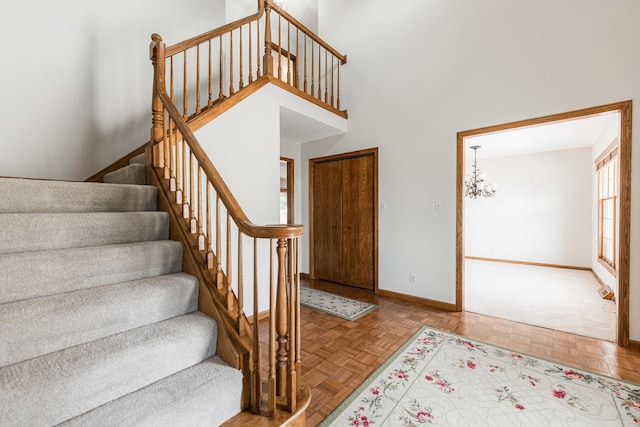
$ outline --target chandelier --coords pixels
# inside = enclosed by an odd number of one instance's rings
[[[474,158],[472,174],[471,176],[466,175],[465,182],[465,197],[475,199],[481,196],[484,197],[490,197],[494,196],[497,189],[497,183],[487,184],[485,181],[486,175],[480,172],[479,168],[477,166],[477,150],[482,146],[476,145],[470,147],[474,152]]]

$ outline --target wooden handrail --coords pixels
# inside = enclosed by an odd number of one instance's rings
[[[165,89],[160,89],[158,93],[166,111],[174,122],[179,132],[188,144],[194,155],[216,191],[222,202],[225,206],[241,231],[248,236],[258,238],[263,238],[272,239],[301,237],[303,233],[303,226],[299,225],[256,225],[250,221],[245,213],[208,157],[202,149],[195,136],[176,108],[171,101]]]
[[[240,28],[245,25],[255,21],[261,18],[265,9],[265,0],[258,0],[258,9],[257,13],[224,25],[186,40],[175,44],[165,48],[165,55],[170,56],[196,46],[202,43],[230,32],[231,31]]]
[[[300,29],[304,33],[315,41],[328,51],[341,60],[342,65],[347,63],[347,55],[343,55],[341,54],[326,42],[314,33],[303,24],[287,12],[276,5],[273,0],[264,0],[269,6],[277,10],[284,18],[288,20]]]

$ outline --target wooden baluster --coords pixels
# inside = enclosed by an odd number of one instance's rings
[[[294,74],[294,83],[297,88],[299,88],[299,63],[300,65],[299,58],[300,58],[299,53],[299,30],[297,26],[296,27],[296,49],[295,58],[296,58]]]
[[[253,69],[252,65],[253,61],[252,46],[252,23],[249,23],[249,44],[248,42],[249,48],[248,58],[249,62],[248,61],[249,69],[249,83],[252,83],[254,79],[253,76]]]
[[[242,232],[238,229],[238,247],[237,272],[238,292],[237,296],[238,302],[237,327],[237,331],[239,335],[244,335],[244,330],[242,327],[242,319],[244,315],[243,309],[244,301],[244,282],[243,259],[243,245]]]
[[[203,173],[198,161],[197,174],[197,201],[199,213],[198,216],[198,249],[203,252],[206,248],[206,243],[205,236],[203,228],[203,223],[206,218],[207,224],[209,220],[208,217],[205,217],[205,207],[203,203],[203,195],[202,180]],[[205,182],[206,185],[206,179]]]
[[[288,366],[288,349],[289,339],[288,335],[287,308],[286,269],[286,265],[287,243],[286,239],[278,239],[277,254],[278,262],[277,281],[276,304],[276,312],[277,356],[276,392],[278,396],[286,396],[287,392],[286,387],[288,374],[287,370]]]
[[[306,41],[307,36],[305,32],[304,35],[304,55],[303,53],[304,59],[304,69],[303,74],[304,72],[304,79],[303,90],[306,94],[307,92],[307,39]]]
[[[295,275],[296,298],[295,313],[295,317],[296,331],[295,338],[296,354],[295,363],[296,375],[298,379],[302,379],[301,358],[301,327],[300,304],[300,238],[295,238],[295,254],[296,258]],[[298,381],[299,390],[302,386],[302,382]]]
[[[176,170],[176,204],[182,205],[183,201],[182,180],[182,164],[183,166],[182,157],[183,152],[182,150],[182,146],[184,143],[180,134],[176,128],[176,152],[177,150],[176,159],[176,163],[177,167]]]
[[[257,57],[256,61],[257,69],[257,78],[260,78],[262,75],[261,67],[260,54],[260,33],[261,35],[260,28],[260,20],[258,20],[257,23],[257,30],[256,34],[257,40],[257,44],[256,53]]]
[[[294,260],[295,256],[293,250],[292,239],[288,239],[288,250],[287,254],[288,268],[288,293],[289,297],[288,314],[288,329],[289,333],[288,352],[288,367],[287,390],[287,399],[289,412],[295,412],[297,408],[297,398],[296,393],[298,388],[296,374],[296,367],[295,363],[296,357],[296,329],[295,320],[296,318],[297,292],[294,281]]]
[[[328,103],[328,55],[328,51],[329,50],[325,49],[325,84],[324,103]]]
[[[224,100],[223,85],[223,51],[222,44],[223,42],[222,38],[222,34],[219,38],[219,100]]]
[[[188,120],[188,96],[187,89],[188,91],[187,75],[188,71],[187,62],[187,53],[186,49],[183,53],[183,117],[185,121]]]
[[[206,254],[207,267],[210,271],[214,266],[213,260],[214,256],[212,248],[212,226],[211,203],[211,184],[205,175],[206,195],[206,207],[207,229],[207,256]]]
[[[212,44],[210,39],[208,42],[208,49],[209,53],[208,62],[208,100],[207,104],[210,108],[213,104],[213,86],[212,53]]]
[[[274,278],[274,240],[270,238],[270,275],[269,298],[269,373],[267,385],[267,403],[268,401],[267,415],[272,418],[275,414],[276,402],[276,363],[277,361],[276,354],[276,294],[277,290]]]
[[[315,81],[314,77],[315,73],[314,60],[315,57],[314,52],[314,43],[312,40],[311,45],[311,96],[314,96],[315,92],[315,88],[314,85]]]
[[[271,33],[271,21],[270,23],[271,6],[267,3],[265,3],[265,38],[264,45],[265,43],[264,58],[263,57],[264,65],[264,73],[273,76],[273,64]]]
[[[253,366],[252,376],[251,397],[251,408],[254,413],[259,413],[261,409],[262,393],[262,382],[261,361],[262,357],[259,336],[259,311],[258,266],[258,261],[257,238],[253,238],[253,258],[254,268],[253,273],[254,277],[253,296]]]
[[[233,301],[232,278],[232,255],[231,232],[231,224],[232,220],[229,212],[227,210],[227,230],[226,241],[227,245],[226,252],[226,277],[227,281],[226,296],[226,306],[228,311],[231,312],[233,307]]]
[[[152,41],[150,45],[150,56],[153,67],[152,108],[152,126],[150,130],[150,141],[152,149],[152,155],[151,164],[155,167],[165,167],[165,162],[160,160],[160,153],[153,153],[159,149],[154,145],[159,143],[164,138],[166,128],[164,122],[164,108],[160,99],[157,86],[164,87],[165,71],[165,63],[164,44],[160,35],[154,33],[151,37]],[[166,141],[162,144],[166,145]]]
[[[318,45],[318,91],[317,98],[322,101],[322,88],[321,81],[322,83],[321,72],[321,47],[322,46]]]
[[[221,291],[223,290],[223,281],[224,276],[221,264],[222,260],[221,243],[221,235],[220,212],[220,198],[218,194],[216,194],[216,251],[215,253],[217,261],[216,272],[216,285],[218,290]]]
[[[183,148],[182,159],[183,163],[181,180],[182,184],[182,189],[183,201],[182,206],[183,210],[182,214],[185,219],[189,218],[190,209],[189,206],[189,200],[190,194],[188,194],[189,188],[187,180],[188,162],[189,162],[188,157],[188,149],[189,149],[188,145],[184,139],[184,136],[182,136],[182,150]]]
[[[330,105],[333,106],[334,106],[334,56],[332,53],[331,58],[332,60],[331,65],[331,101]]]
[[[337,98],[336,107],[339,111],[340,107],[340,74],[341,60],[339,60],[338,63],[338,69],[337,88]]]
[[[195,164],[194,162],[195,158],[190,149],[189,152],[189,189],[190,221],[190,230],[191,234],[196,234],[197,230],[196,228],[197,226],[196,210],[195,201],[197,196],[195,194],[196,187],[195,186]]]
[[[239,29],[240,36],[239,37],[239,88],[241,89],[244,87],[243,76],[243,31],[241,26]]]
[[[280,14],[278,14],[278,72],[277,76],[281,81],[282,77],[282,54],[281,35],[281,18],[282,18]]]
[[[170,96],[171,100],[175,105],[175,96],[174,71],[174,66],[173,61],[174,57],[172,55],[170,58]]]
[[[169,140],[171,161],[170,162],[170,170],[169,185],[170,191],[176,191],[176,175],[177,163],[176,132],[174,122],[168,115],[169,119]]]
[[[234,72],[233,61],[234,57],[233,52],[233,31],[230,31],[229,34],[230,37],[229,60],[230,65],[229,70],[229,92],[231,96],[235,93],[234,82]]]
[[[168,129],[170,122],[168,114],[165,113],[163,108],[163,117],[165,117],[165,121],[163,123],[163,138],[164,158],[163,179],[170,179],[170,129]]]
[[[291,40],[291,25],[290,21],[287,21],[288,23],[287,45],[287,82],[289,85],[293,85],[291,70],[291,44],[290,46]]]
[[[196,114],[201,114],[201,106],[200,83],[200,45],[196,45],[196,56],[197,54],[196,63]]]

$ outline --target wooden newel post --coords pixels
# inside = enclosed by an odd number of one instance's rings
[[[268,74],[273,76],[273,58],[272,53],[271,24],[270,19],[271,7],[269,4],[265,4],[265,50],[264,54],[263,61],[264,74]]]
[[[278,263],[276,297],[276,330],[277,352],[276,357],[277,361],[276,384],[276,392],[277,396],[283,396],[287,394],[288,356],[288,347],[289,343],[288,328],[288,307],[286,283],[286,271],[287,243],[287,239],[278,239],[277,250]]]
[[[164,133],[164,112],[162,103],[159,96],[159,87],[164,88],[165,67],[164,44],[160,35],[154,33],[151,37],[152,41],[150,45],[150,57],[154,70],[152,94],[152,125],[150,135],[150,144],[153,148],[153,166],[158,167],[164,167],[163,152],[163,147],[158,143],[163,141]]]

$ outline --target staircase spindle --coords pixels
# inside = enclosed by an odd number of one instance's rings
[[[259,293],[258,268],[257,266],[258,254],[258,249],[257,238],[254,237],[253,254],[254,271],[253,296],[253,345],[252,384],[251,405],[252,411],[256,413],[261,410],[262,394],[262,380],[261,363],[262,357],[259,336]]]
[[[183,117],[185,121],[188,120],[188,90],[187,92],[188,86],[188,78],[187,71],[188,73],[187,58],[187,52],[186,49],[183,53]]]
[[[314,44],[312,41],[311,46],[311,92],[311,96],[315,96],[315,78],[314,80],[315,68],[314,64],[315,62],[314,48]]]
[[[233,301],[232,278],[232,253],[231,230],[231,222],[232,222],[230,213],[227,210],[227,217],[226,228],[227,232],[226,237],[226,278],[227,282],[226,295],[226,305],[228,312],[231,312],[233,307]]]
[[[317,97],[320,101],[322,98],[322,90],[321,63],[321,47],[319,44],[318,49],[318,92]]]
[[[244,88],[244,84],[243,75],[244,71],[243,70],[243,29],[244,28],[240,27],[239,32],[240,33],[239,38],[239,87],[240,89]]]
[[[220,100],[224,99],[223,84],[223,43],[222,34],[219,38],[219,100]]]
[[[243,236],[240,230],[238,230],[238,238],[237,261],[237,287],[238,313],[236,318],[238,335],[244,335],[244,330],[242,326],[242,322],[244,315],[243,307],[244,303],[244,273],[243,264],[244,266],[243,257]]]
[[[334,104],[334,55],[331,55],[331,100],[330,105],[333,106]]]
[[[286,387],[287,383],[288,353],[288,347],[289,343],[288,338],[287,305],[286,272],[286,260],[287,244],[286,239],[278,239],[277,254],[278,265],[277,278],[276,305],[276,312],[277,356],[276,391],[277,395],[281,397],[286,397],[287,393]]]
[[[287,83],[292,86],[291,71],[291,25],[290,21],[286,21],[288,22],[287,31]]]
[[[221,241],[220,204],[221,202],[219,194],[216,194],[216,252],[215,252],[217,261],[216,272],[216,285],[218,290],[223,291],[223,278],[224,278],[221,259],[222,259],[221,246]]]
[[[267,387],[267,402],[268,404],[267,413],[269,417],[273,417],[275,413],[276,403],[276,364],[277,360],[276,355],[276,294],[277,290],[274,278],[274,249],[274,239],[270,239],[270,271],[269,294],[269,369]]]
[[[232,95],[235,93],[234,82],[234,70],[233,63],[234,59],[233,50],[233,31],[230,31],[229,34],[229,94]]]
[[[252,40],[252,25],[253,24],[249,23],[248,34],[249,38],[248,47],[249,50],[248,55],[248,59],[249,75],[248,80],[250,84],[254,81],[253,74],[253,69],[252,65],[253,61],[252,46],[253,45]]]
[[[305,32],[304,35],[304,46],[303,51],[304,49],[303,57],[304,55],[304,65],[303,69],[304,79],[303,90],[306,94],[307,92],[307,40],[307,36]]]
[[[337,98],[336,107],[339,111],[340,107],[340,73],[341,63],[339,59],[338,63],[338,67],[337,74],[338,72],[337,81]]]
[[[325,85],[324,98],[324,102],[327,103],[328,101],[328,55],[328,51],[329,50],[325,49]]]
[[[212,225],[211,202],[211,189],[212,185],[209,181],[208,177],[206,175],[204,180],[206,188],[206,216],[207,220],[206,225],[206,246],[207,250],[206,259],[207,269],[212,270],[214,265],[214,254],[212,248]]]
[[[212,40],[208,40],[208,99],[207,106],[210,107],[213,105],[213,80],[212,57]]]
[[[201,114],[201,95],[200,86],[201,88],[200,81],[200,45],[197,45],[196,48],[196,114]]]
[[[288,272],[288,296],[289,294],[288,308],[289,312],[287,316],[288,322],[288,358],[287,395],[287,404],[289,412],[295,412],[297,408],[297,400],[296,396],[297,390],[296,365],[295,367],[296,351],[296,326],[295,322],[296,318],[297,290],[294,280],[294,255],[292,251],[292,239],[288,239],[288,249],[287,254]]]
[[[183,148],[182,157],[183,164],[182,167],[182,175],[181,179],[182,187],[182,194],[183,198],[182,205],[182,214],[184,219],[189,218],[189,196],[188,192],[189,190],[187,174],[189,161],[188,158],[188,144],[181,137],[182,143],[182,150]]]
[[[198,249],[203,252],[206,248],[206,240],[204,231],[203,226],[203,222],[206,220],[208,224],[208,216],[205,217],[205,207],[203,203],[203,196],[205,196],[202,185],[203,181],[202,176],[203,172],[198,163],[197,170],[197,199],[198,211],[199,213],[197,218],[198,222]],[[205,179],[205,185],[207,184]]]
[[[260,33],[261,35],[260,28],[260,21],[259,19],[256,23],[257,25],[257,29],[256,34],[257,38],[257,42],[256,47],[257,45],[256,54],[257,56],[256,60],[257,72],[257,78],[263,77],[262,76],[261,66],[260,53]]]
[[[282,53],[281,34],[281,18],[282,18],[280,14],[278,14],[278,74],[277,76],[281,81],[282,77]]]

